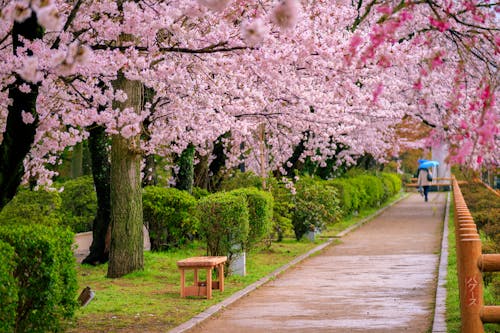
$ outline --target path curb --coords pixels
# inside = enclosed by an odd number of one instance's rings
[[[441,246],[440,261],[438,271],[438,278],[435,302],[435,309],[432,329],[432,333],[447,333],[446,314],[446,299],[447,293],[446,289],[448,258],[448,238],[449,232],[448,227],[451,198],[450,193],[448,193],[444,222]]]
[[[329,239],[324,243],[318,246],[277,269],[264,277],[220,302],[214,305],[180,325],[170,330],[169,333],[182,333],[196,326],[221,310],[235,302],[263,285],[272,279],[276,278],[277,276],[305,259],[322,250],[333,243],[337,239],[342,237],[366,223],[386,210],[407,197],[409,195],[405,194],[399,198],[376,212],[370,215],[354,225],[349,227],[336,235],[335,237]]]

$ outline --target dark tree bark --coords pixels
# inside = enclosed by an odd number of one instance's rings
[[[92,173],[97,196],[97,201],[98,205],[96,217],[94,218],[92,231],[93,233],[93,240],[90,249],[90,254],[82,262],[94,265],[107,262],[109,258],[110,234],[110,214],[111,210],[110,205],[110,166],[108,148],[108,138],[105,132],[105,128],[101,126],[94,126],[89,131],[90,134],[88,142],[92,163]]]
[[[25,81],[18,76],[16,80],[9,88],[9,97],[14,102],[8,108],[8,113],[6,127],[0,147],[0,210],[13,198],[24,174],[24,168],[23,161],[28,153],[34,141],[34,137],[38,123],[38,117],[36,111],[36,101],[38,94],[39,85],[30,83]],[[34,13],[30,18],[21,23],[15,22],[12,30],[13,48],[13,53],[17,55],[17,48],[24,45],[18,38],[21,36],[29,40],[34,40],[43,36],[43,31],[37,22],[36,16]],[[33,123],[27,124],[23,123],[22,111],[26,112],[32,115],[34,119]],[[24,93],[19,90],[19,86],[25,83],[29,85],[32,90],[28,93]]]

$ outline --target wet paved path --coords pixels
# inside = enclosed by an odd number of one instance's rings
[[[446,199],[446,193],[431,193],[427,203],[417,194],[412,194],[363,226],[342,238],[341,244],[328,247],[319,254],[303,261],[277,278],[239,300],[213,317],[203,322],[189,332],[376,332],[383,333],[426,332],[432,327],[433,307],[436,290],[436,278]]]

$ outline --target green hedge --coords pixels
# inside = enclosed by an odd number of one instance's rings
[[[72,248],[75,235],[68,230],[57,227],[49,227],[42,225],[22,225],[14,226],[0,226],[0,240],[7,243],[15,250],[15,264],[14,275],[18,288],[18,300],[15,318],[15,332],[53,332],[61,330],[61,323],[63,319],[67,319],[72,317],[76,308],[77,286],[75,264]]]
[[[384,173],[380,173],[376,175],[366,174],[357,174],[347,178],[338,178],[326,181],[326,185],[331,186],[337,189],[341,208],[344,216],[354,213],[362,209],[376,207],[398,193],[401,189],[402,183],[400,178],[397,174]]]
[[[247,241],[245,244],[245,249],[249,250],[257,243],[265,237],[269,237],[272,224],[273,212],[273,198],[270,193],[251,187],[247,188],[243,188],[234,190],[228,193],[243,196],[246,200],[248,205],[249,217],[249,232]]]
[[[249,229],[249,214],[247,201],[244,196],[239,196],[223,192],[219,192],[200,199],[197,205],[197,210],[200,222],[199,232],[201,236],[206,242],[208,255],[219,256],[228,256],[228,260],[227,265],[229,265],[234,255],[240,252],[238,248],[243,248],[248,239]]]
[[[331,224],[337,222],[341,215],[336,189],[330,186],[325,186],[324,181],[315,180],[309,177],[303,177],[296,185],[297,192],[295,196],[295,208],[292,218],[292,222],[294,229],[296,239],[299,240],[309,231],[320,231],[325,228],[327,224]]]
[[[90,176],[85,176],[64,182],[61,186],[62,190],[60,195],[62,200],[62,209],[63,219],[62,223],[70,227],[72,231],[76,233],[90,231],[92,230],[92,224],[97,211],[97,197],[94,186],[93,178]]]
[[[46,190],[33,191],[26,189],[21,189],[16,195],[0,212],[0,224],[31,224],[33,223],[53,226],[60,224],[62,220],[61,207],[62,202],[59,193],[56,191],[44,191]]]
[[[16,266],[14,249],[7,243],[0,241],[0,305],[0,332],[3,333],[13,332],[14,330],[18,297],[18,286],[14,277],[14,270]]]
[[[174,188],[167,188],[155,186],[147,186],[143,192],[143,209],[144,221],[148,227],[151,244],[151,250],[156,251],[167,250],[185,243],[197,233],[197,221],[192,211],[196,204],[196,199],[186,191],[182,191]]]
[[[293,196],[291,190],[281,181],[279,181],[275,178],[267,178],[267,183],[274,199],[273,212],[273,220],[272,231],[277,241],[282,241],[285,235],[293,235],[293,231],[292,218],[295,205],[293,201]]]
[[[253,187],[258,189],[262,189],[263,182],[261,177],[257,175],[252,172],[244,172],[236,171],[228,177],[224,179],[221,183],[220,189],[224,191],[230,191],[235,189]]]
[[[363,175],[356,177],[361,180],[367,194],[367,207],[375,207],[380,206],[384,199],[384,185],[380,178],[372,175]]]

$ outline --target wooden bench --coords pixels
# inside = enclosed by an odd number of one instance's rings
[[[227,260],[227,256],[205,256],[201,257],[193,257],[177,261],[177,265],[180,271],[180,275],[181,286],[180,295],[181,297],[192,296],[204,296],[208,299],[212,299],[212,289],[219,289],[222,293],[224,290],[224,264]],[[194,282],[192,286],[186,286],[185,275],[186,270],[194,270]],[[205,269],[206,271],[206,280],[201,282],[198,278],[198,270]],[[212,272],[215,267],[218,273],[218,280],[212,282]]]

